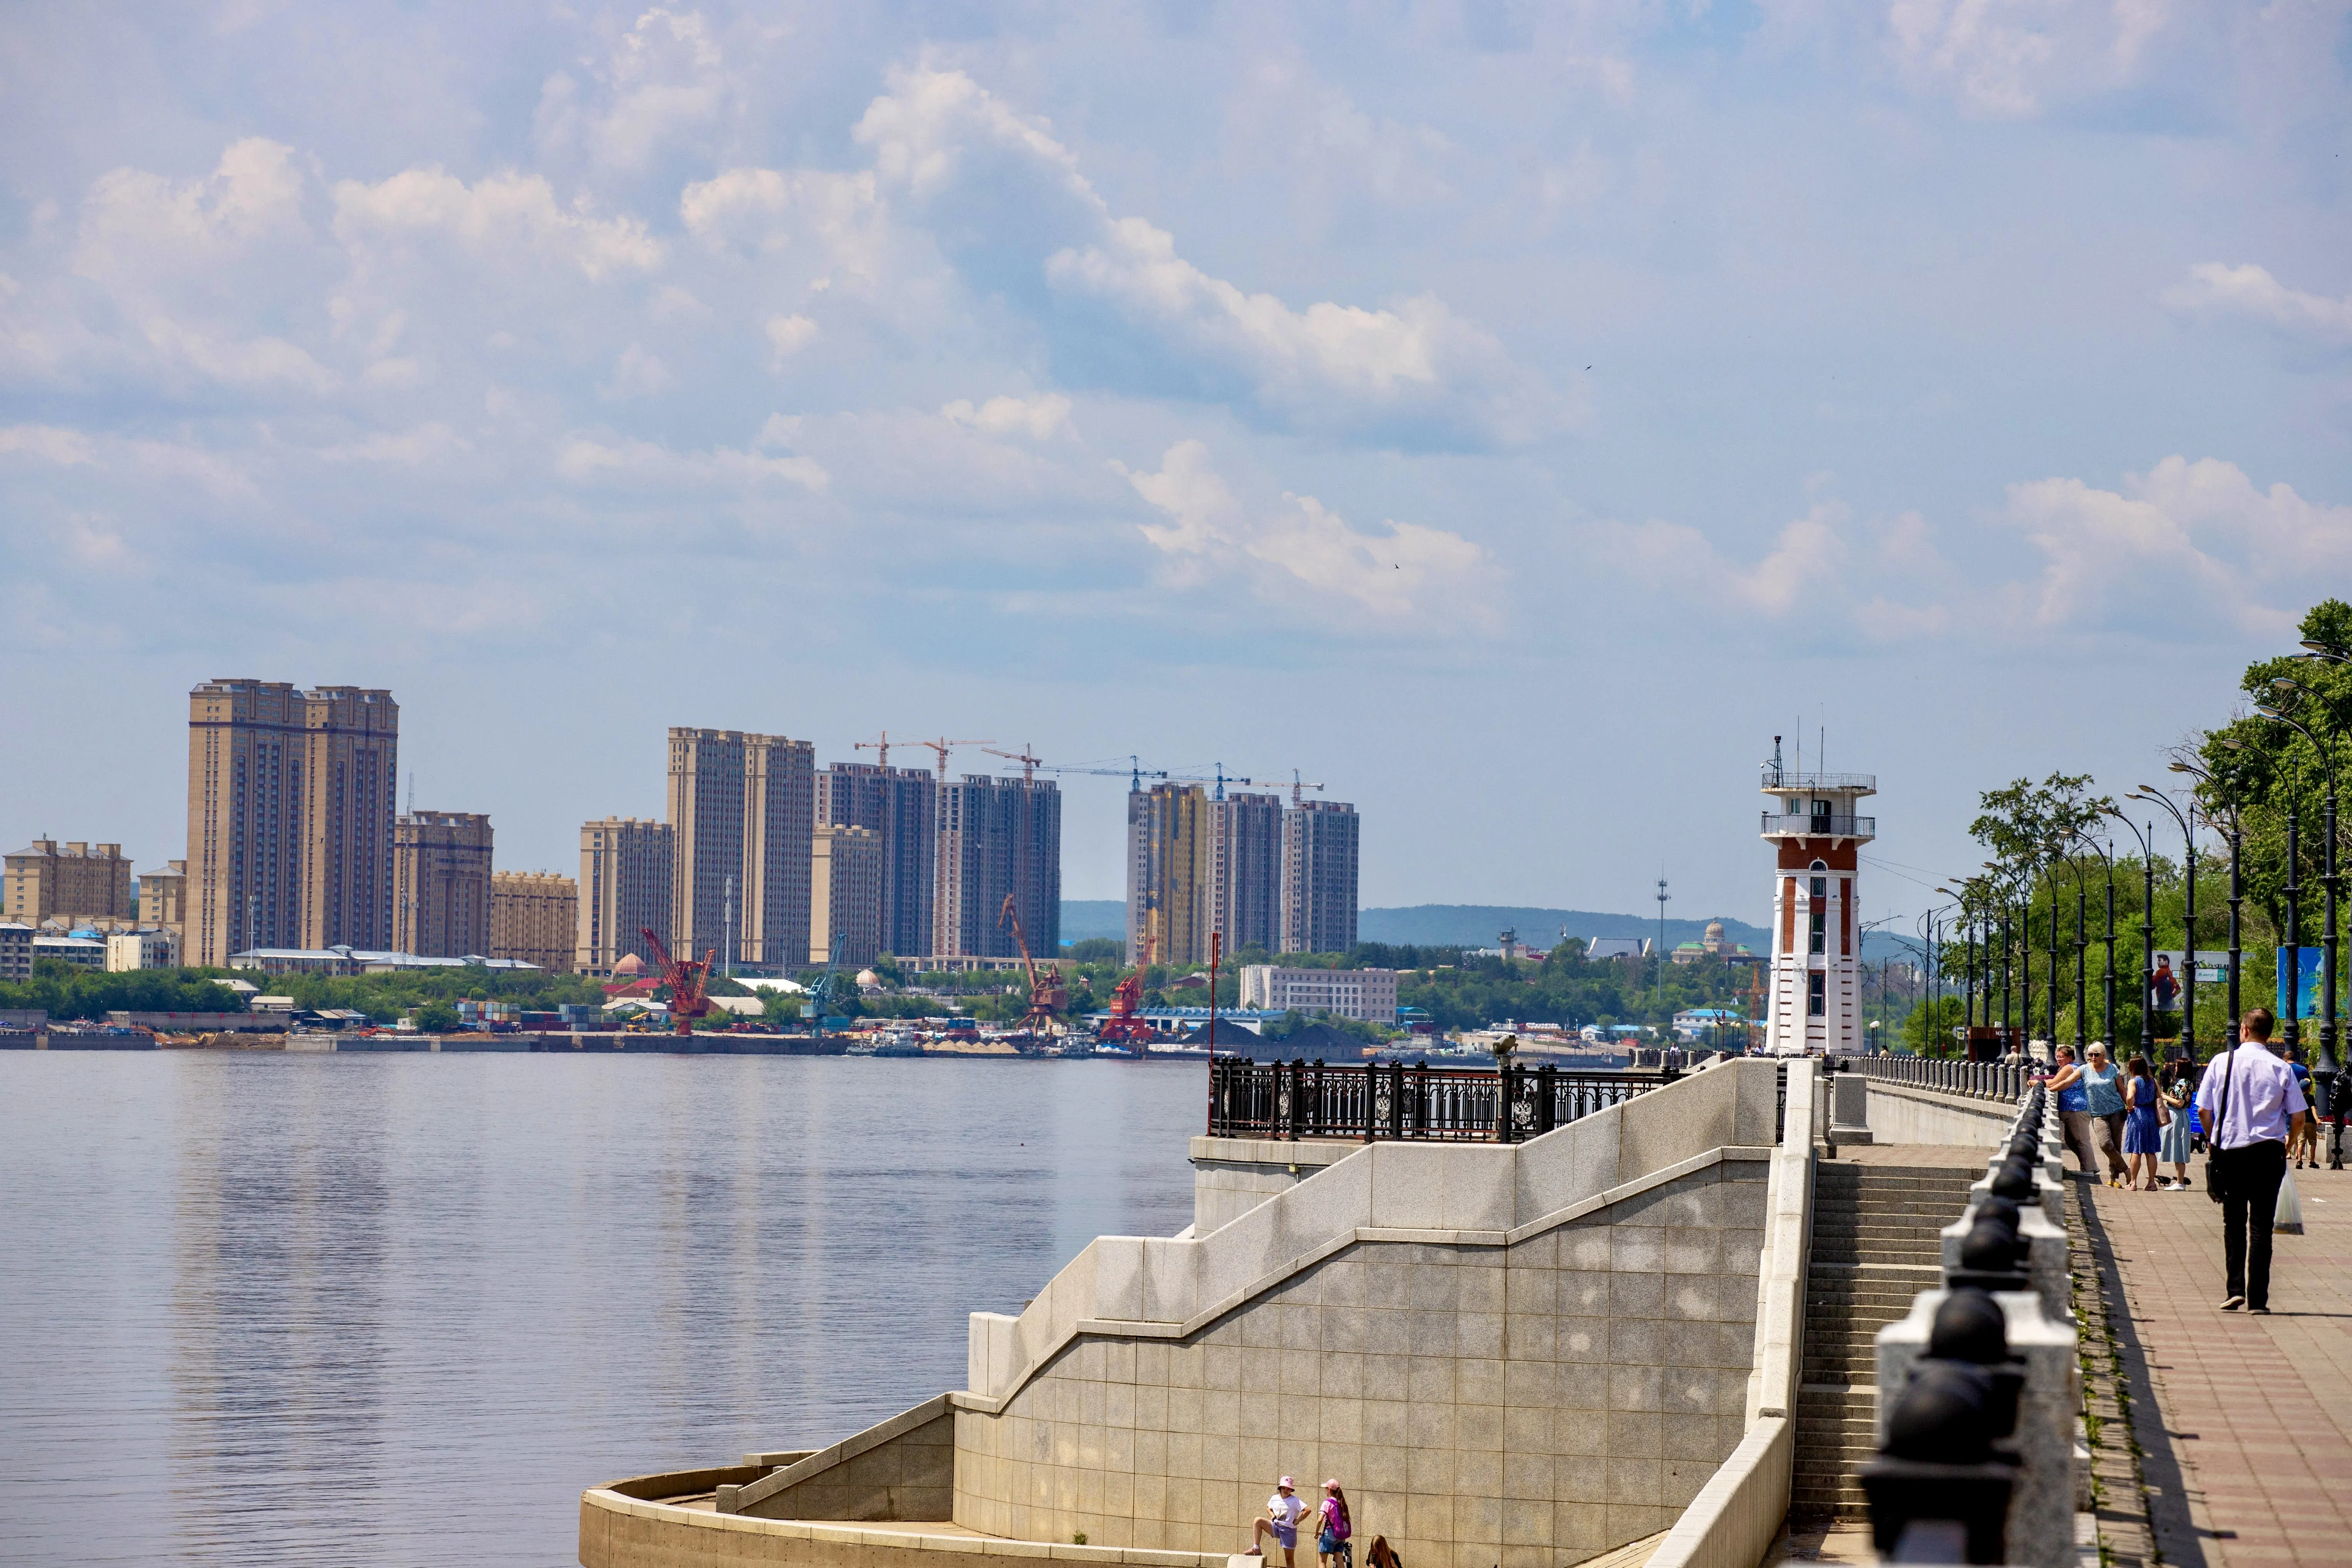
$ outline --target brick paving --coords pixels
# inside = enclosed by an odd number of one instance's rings
[[[2352,1563],[2352,1172],[2295,1171],[2306,1234],[2276,1237],[2270,1318],[2217,1310],[2223,1290],[2220,1208],[2202,1195],[2202,1161],[2191,1169],[2199,1192],[2131,1193],[2074,1180],[2085,1238],[2100,1272],[2110,1279],[2107,1325],[2122,1375],[2116,1403],[2128,1405],[2156,1556],[2167,1564],[2227,1564],[2231,1568]]]

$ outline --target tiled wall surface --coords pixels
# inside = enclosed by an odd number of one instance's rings
[[[1241,1550],[1277,1475],[1294,1474],[1311,1500],[1326,1476],[1348,1487],[1361,1543],[1385,1533],[1414,1568],[1559,1568],[1666,1527],[1740,1439],[1750,1365],[1765,1201],[1763,1163],[1728,1160],[1510,1247],[1358,1243],[1180,1342],[1082,1335],[1021,1388],[1000,1415],[957,1412],[954,1521],[986,1533],[1026,1540],[1208,1552]]]
[[[950,1517],[955,1430],[950,1415],[942,1415],[863,1453],[859,1453],[744,1510],[759,1518],[842,1521],[933,1521]]]

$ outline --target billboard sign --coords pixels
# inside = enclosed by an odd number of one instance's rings
[[[2159,1011],[2175,1011],[2181,1005],[2181,993],[2188,980],[2189,954],[2185,950],[2157,950],[2145,1001]],[[2226,985],[2229,956],[2227,950],[2199,950],[2196,953],[2196,983],[2200,987]]]
[[[2283,1020],[2290,1016],[2299,1019],[2317,1019],[2320,1010],[2323,951],[2320,947],[2282,948],[2277,949],[2277,1016]],[[2294,997],[2289,996],[2289,966],[2291,954],[2294,955],[2298,969]]]

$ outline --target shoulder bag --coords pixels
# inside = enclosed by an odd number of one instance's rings
[[[2218,1204],[2228,1197],[2223,1156],[2227,1152],[2221,1147],[2221,1139],[2226,1118],[2226,1102],[2237,1046],[2232,1046],[2225,1057],[2221,1085],[2217,1093],[2215,1115],[2208,1131],[2209,1144],[2207,1170],[2207,1188],[2209,1198]]]

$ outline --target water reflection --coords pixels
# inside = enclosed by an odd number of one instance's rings
[[[730,1058],[11,1053],[0,1059],[0,1521],[12,1563],[571,1563],[580,1487],[625,1473],[829,1441],[963,1380],[965,1313],[1014,1309],[1096,1233],[1173,1234],[1191,1217],[1184,1138],[1200,1124],[1204,1087],[1199,1066]]]

